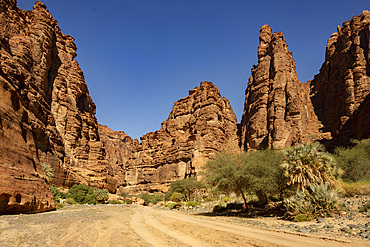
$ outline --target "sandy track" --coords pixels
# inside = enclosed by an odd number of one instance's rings
[[[100,206],[71,208],[35,215],[20,215],[0,216],[0,246],[311,246],[365,246],[365,242],[350,242],[346,243],[332,240],[325,240],[315,237],[263,230],[244,226],[239,224],[232,224],[207,217],[190,215],[173,211],[161,210],[139,206],[115,206],[108,205]]]

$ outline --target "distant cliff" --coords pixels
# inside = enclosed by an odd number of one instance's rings
[[[202,82],[200,86],[190,90],[188,96],[175,102],[172,110],[166,121],[162,123],[161,129],[155,132],[151,132],[141,137],[142,143],[134,149],[126,167],[126,177],[124,186],[131,194],[140,191],[165,191],[169,188],[169,183],[179,179],[197,175],[201,168],[210,157],[223,149],[228,145],[237,139],[237,122],[236,117],[227,99],[221,96],[219,91],[215,85],[210,82]]]

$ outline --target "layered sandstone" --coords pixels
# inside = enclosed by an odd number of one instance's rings
[[[47,10],[45,5],[37,1],[32,11],[24,11],[16,7],[16,0],[0,0],[0,80],[1,85],[0,122],[0,167],[1,171],[0,196],[0,207],[5,213],[14,210],[35,212],[55,208],[40,165],[43,162],[49,163],[54,169],[55,173],[53,184],[68,187],[75,183],[82,183],[114,191],[117,185],[117,181],[113,176],[113,170],[106,160],[103,146],[99,139],[97,121],[95,117],[95,105],[89,95],[83,74],[76,60],[76,47],[71,36],[63,34],[55,21]]]
[[[325,61],[322,66],[319,73],[311,83],[312,87],[313,101],[316,113],[327,130],[331,132],[336,141],[342,144],[348,143],[349,139],[357,139],[370,138],[370,68],[370,12],[366,10],[360,15],[353,17],[351,21],[344,22],[342,27],[337,26],[338,32],[332,34],[327,43]]]
[[[128,161],[129,157],[134,149],[140,144],[137,139],[133,139],[128,135],[122,131],[114,131],[107,127],[99,124],[99,127],[98,127],[100,139],[103,144],[106,154],[106,158],[113,169],[114,175],[118,182],[118,184],[123,184],[125,180],[125,168]]]
[[[170,182],[199,174],[200,169],[210,157],[216,153],[222,150],[231,142],[236,141],[237,121],[229,102],[226,98],[221,97],[220,93],[216,86],[210,82],[202,82],[200,86],[190,91],[188,96],[179,100],[175,103],[171,112],[167,120],[162,123],[161,129],[155,132],[151,132],[141,137],[141,144],[135,149],[127,164],[126,171],[126,180],[124,185],[130,193],[141,191],[163,191],[167,190]]]
[[[309,85],[300,82],[297,76],[295,62],[292,56],[292,52],[289,51],[283,33],[277,32],[271,34],[272,30],[270,26],[265,25],[260,28],[260,43],[258,47],[258,64],[252,68],[251,73],[246,91],[244,110],[240,127],[240,144],[245,150],[269,148],[281,148],[308,141],[319,137],[319,128],[321,127],[315,114],[313,108],[309,95]]]

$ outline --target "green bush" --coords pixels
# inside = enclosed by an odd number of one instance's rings
[[[109,193],[107,189],[95,189],[94,191],[96,195],[96,200],[97,202],[106,203],[104,202],[108,201],[109,197]]]
[[[156,204],[161,201],[163,201],[163,194],[155,194],[145,193],[141,193],[139,197],[145,201],[146,205],[150,204],[148,203]]]
[[[66,194],[61,192],[60,192],[58,188],[54,186],[50,186],[50,187],[54,200],[55,203],[59,203],[60,199],[64,199],[66,198]]]
[[[184,195],[180,193],[176,192],[174,192],[171,196],[171,198],[170,196],[171,201],[178,202],[182,201],[184,199]]]
[[[66,198],[66,203],[71,204],[77,204],[77,202],[72,198]]]
[[[133,203],[131,199],[125,199],[125,204],[132,204]]]
[[[109,199],[108,204],[122,204],[122,202],[120,201],[114,200],[110,200]],[[131,201],[131,203],[132,203],[132,202]]]
[[[185,204],[187,204],[187,206],[195,207],[199,205],[201,205],[201,203],[194,201],[189,201]]]
[[[173,203],[167,206],[171,209],[176,209],[181,207],[184,205],[180,202],[176,202],[178,203]]]
[[[289,213],[295,216],[296,219],[297,215],[302,220],[304,214],[307,219],[322,216],[324,217],[329,215],[338,209],[338,199],[336,191],[329,186],[331,185],[327,183],[325,184],[314,184],[310,186],[310,190],[299,191],[293,196],[284,200],[284,205]]]
[[[213,208],[213,212],[218,212],[216,213],[223,212],[226,210],[226,206],[220,205],[215,205]]]
[[[94,188],[90,187],[91,186],[86,186],[82,184],[76,185],[76,184],[72,186],[72,187],[68,192],[66,196],[70,198],[73,198],[76,203],[83,204],[97,204],[96,195],[94,191]]]
[[[42,168],[42,169],[45,175],[48,182],[50,182],[54,177],[54,171],[52,167],[47,163],[43,162],[42,164],[41,162]]]
[[[198,190],[200,190],[206,188],[206,185],[199,181],[197,181],[196,177],[190,177],[192,178],[188,178],[172,182],[169,191],[173,193],[173,192],[177,192],[183,194],[186,201],[193,199],[194,195],[194,193]]]
[[[335,158],[338,165],[344,172],[342,179],[347,182],[370,181],[370,138],[365,140],[357,141],[352,142],[357,145],[347,148],[341,147],[336,148],[335,153]]]

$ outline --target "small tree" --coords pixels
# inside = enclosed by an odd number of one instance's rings
[[[214,156],[214,157],[207,162],[204,168],[204,176],[207,182],[212,185],[217,187],[221,190],[228,193],[234,192],[234,193],[242,195],[245,205],[247,202],[245,196],[246,188],[250,186],[252,181],[250,174],[246,171],[245,167],[241,161],[239,153],[233,153],[229,151],[222,151]]]
[[[288,179],[288,185],[289,185],[298,190],[303,190],[308,189],[313,184],[330,183],[333,187],[338,183],[336,179],[339,175],[339,170],[335,166],[335,161],[332,155],[326,152],[325,151],[324,146],[318,143],[310,143],[308,144],[302,144],[298,146],[293,146],[284,150],[286,157],[284,161],[281,165],[285,175]]]
[[[96,204],[96,195],[94,191],[94,188],[80,184],[78,185],[76,184],[72,186],[72,187],[68,192],[66,196],[68,198],[73,198],[75,202],[79,203],[80,204]]]
[[[197,190],[202,189],[206,187],[207,186],[202,183],[203,182],[197,181],[196,177],[190,177],[192,178],[182,179],[184,180],[179,180],[172,182],[169,191],[171,192],[175,192],[183,194],[185,196],[185,200],[187,201],[191,200],[193,195]]]

